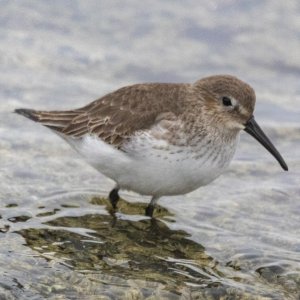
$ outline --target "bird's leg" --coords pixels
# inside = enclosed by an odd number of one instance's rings
[[[109,199],[113,208],[116,209],[117,205],[117,201],[118,202],[120,198],[118,192],[119,192],[119,188],[117,185],[114,189],[113,188],[109,194]]]
[[[151,218],[153,217],[153,213],[157,202],[159,198],[160,197],[154,196],[153,196],[150,203],[149,204],[146,208],[145,211],[145,215],[151,217]]]

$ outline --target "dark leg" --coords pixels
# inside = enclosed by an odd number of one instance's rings
[[[118,193],[119,189],[120,188],[115,187],[117,188],[114,188],[109,194],[109,199],[113,208],[116,209],[117,203],[120,198]]]
[[[160,197],[154,196],[153,196],[150,203],[149,204],[146,208],[145,211],[145,215],[151,217],[151,218],[153,217],[153,213],[157,202],[159,198]]]
[[[150,204],[146,207],[145,211],[145,215],[151,217],[151,218],[153,217],[153,213],[155,208],[156,207]]]

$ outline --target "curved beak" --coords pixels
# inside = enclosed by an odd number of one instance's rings
[[[268,150],[275,158],[279,163],[284,170],[288,172],[288,167],[283,158],[269,139],[264,133],[260,127],[256,122],[254,118],[254,116],[253,115],[245,125],[245,131],[252,136]]]

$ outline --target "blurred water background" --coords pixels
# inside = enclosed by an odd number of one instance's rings
[[[50,1],[0,0],[0,285],[0,299],[299,299],[300,295],[300,87],[300,2],[296,0],[278,1],[265,0],[261,1],[214,0],[210,1],[138,1],[54,0]],[[287,161],[290,168],[289,172],[282,171],[276,161],[252,138],[242,133],[240,146],[229,171],[213,183],[185,196],[162,198],[156,222],[143,217],[143,210],[149,199],[129,192],[121,194],[124,199],[116,216],[110,215],[106,197],[113,183],[91,168],[62,140],[48,130],[12,112],[15,108],[22,107],[41,109],[65,109],[79,107],[121,86],[141,82],[192,82],[204,76],[225,73],[233,74],[251,84],[257,92],[256,118]]]

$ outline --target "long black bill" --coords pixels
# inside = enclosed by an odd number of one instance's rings
[[[288,167],[284,160],[280,154],[272,143],[262,130],[255,120],[253,116],[252,116],[249,121],[245,124],[245,131],[252,136],[259,142],[274,156],[281,166],[285,171],[288,171]]]

